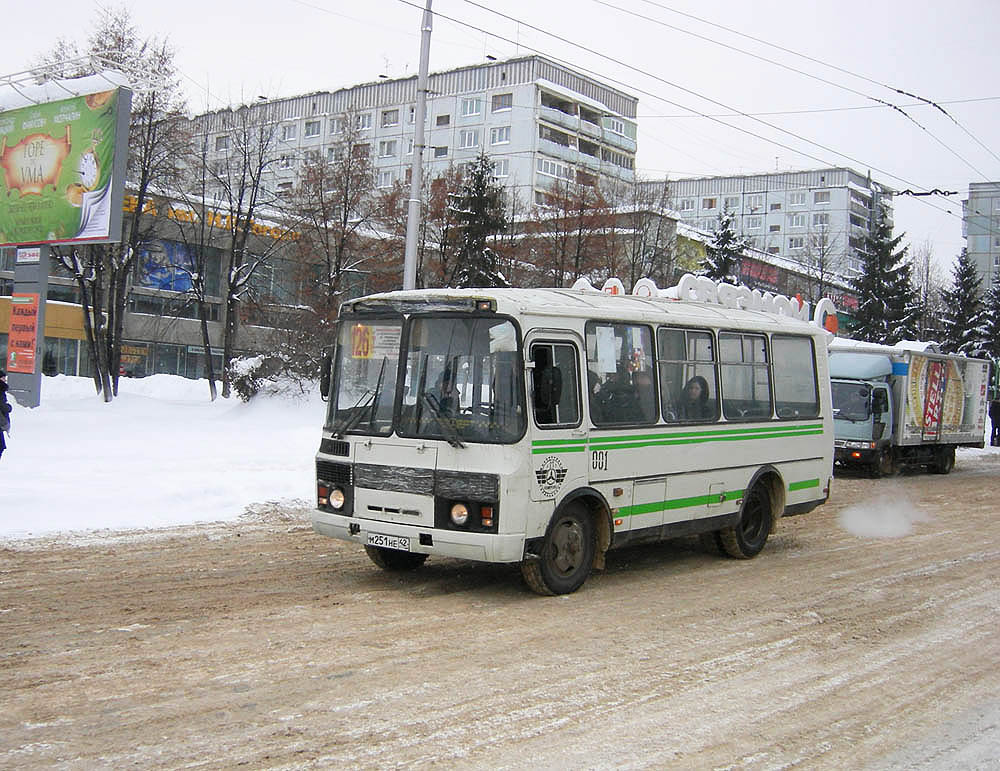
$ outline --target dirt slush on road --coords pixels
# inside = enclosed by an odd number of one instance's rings
[[[961,454],[950,476],[909,473],[890,479],[836,478],[830,503],[807,515],[783,519],[761,555],[749,562],[720,558],[691,538],[611,552],[606,567],[575,594],[541,599],[524,588],[517,567],[433,559],[411,575],[386,574],[371,564],[361,548],[312,533],[306,508],[263,507],[237,522],[147,532],[52,538],[6,543],[0,551],[0,766],[7,768],[387,768],[996,768],[1000,682],[1000,540],[996,498],[1000,453]]]

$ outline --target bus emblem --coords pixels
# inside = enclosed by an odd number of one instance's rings
[[[543,462],[541,467],[535,471],[536,477],[541,494],[546,497],[553,497],[561,486],[567,474],[567,470],[562,464],[558,458],[554,456],[547,456]]]

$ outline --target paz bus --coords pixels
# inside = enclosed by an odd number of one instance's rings
[[[341,310],[337,340],[320,388],[329,404],[316,464],[317,504],[311,519],[316,532],[362,545],[373,562],[385,570],[413,570],[431,555],[519,565],[526,584],[540,594],[564,594],[578,590],[593,569],[603,569],[606,551],[635,543],[697,534],[724,555],[744,559],[758,555],[782,516],[808,512],[829,498],[833,463],[833,428],[824,320],[836,319],[832,303],[822,300],[811,318],[808,303],[686,275],[676,287],[661,290],[644,278],[628,296],[615,278],[598,291],[583,279],[570,289],[450,289],[393,291],[346,302]]]

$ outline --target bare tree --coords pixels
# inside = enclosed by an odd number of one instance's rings
[[[920,313],[918,321],[918,334],[920,340],[933,340],[940,339],[943,329],[941,320],[945,309],[941,298],[946,282],[940,267],[936,262],[934,256],[933,243],[927,239],[921,243],[914,246],[911,253],[912,279],[915,290],[919,297]]]
[[[601,232],[608,213],[604,199],[595,187],[561,179],[545,194],[545,203],[537,207],[528,227],[535,247],[536,270],[539,284],[560,287],[571,284],[577,279],[592,272],[600,263]]]
[[[637,179],[630,181],[616,181],[607,185],[604,194],[612,214],[606,218],[605,252],[608,263],[608,273],[623,279],[630,287],[641,278],[648,277],[661,287],[672,283],[676,268],[676,218],[672,211],[669,183],[666,179],[654,183]]]
[[[801,262],[802,273],[805,278],[806,289],[812,302],[828,295],[833,284],[842,282],[846,279],[847,268],[843,251],[836,236],[832,237],[825,227],[801,236],[803,240],[803,258]]]
[[[156,191],[172,187],[179,178],[178,161],[188,140],[183,112],[184,107],[174,62],[174,50],[168,41],[153,37],[142,37],[132,21],[131,12],[124,6],[117,9],[102,9],[82,53],[76,42],[60,39],[51,52],[41,55],[39,72],[44,77],[79,77],[112,68],[125,73],[133,89],[127,181],[135,195],[136,203],[124,215],[122,238],[119,243],[72,252],[61,251],[59,259],[72,275],[77,275],[80,267],[88,283],[88,294],[92,304],[103,308],[108,317],[106,330],[101,328],[95,315],[96,344],[106,349],[101,353],[92,351],[97,376],[94,382],[107,399],[117,393],[125,315],[131,290],[131,278],[139,252],[150,234],[148,222],[143,216]],[[94,262],[98,258],[104,262],[100,267]]]

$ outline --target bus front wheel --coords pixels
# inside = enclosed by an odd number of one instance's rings
[[[578,503],[569,503],[561,509],[550,524],[540,555],[536,558],[521,561],[521,573],[530,589],[541,595],[554,595],[571,593],[580,587],[588,577],[594,559],[595,541],[592,519],[588,511]]]
[[[771,496],[766,484],[759,482],[746,494],[738,523],[719,531],[720,540],[725,553],[734,558],[747,559],[754,557],[762,550],[770,534],[772,526],[772,513]]]

